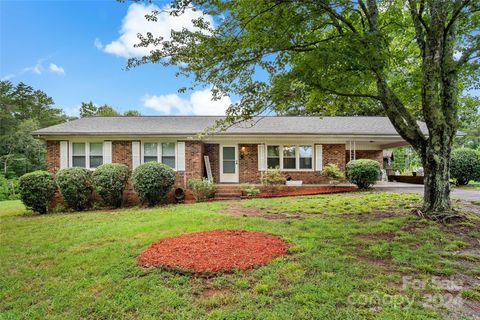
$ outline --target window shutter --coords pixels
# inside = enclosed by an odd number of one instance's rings
[[[112,163],[112,142],[110,141],[104,141],[103,146],[103,163],[105,164]]]
[[[258,147],[258,170],[261,171],[265,171],[266,169],[266,146],[263,144],[259,144]]]
[[[60,141],[60,169],[68,168],[68,141]]]
[[[323,168],[323,146],[321,145],[315,145],[315,170],[317,171],[321,171]]]
[[[140,153],[140,142],[138,141],[132,141],[132,168],[134,169],[140,165],[141,154]]]
[[[177,142],[177,170],[180,171],[185,171],[185,142]]]

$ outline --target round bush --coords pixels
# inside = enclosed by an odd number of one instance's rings
[[[112,207],[117,208],[121,206],[123,193],[124,190],[129,177],[129,170],[127,164],[111,163],[109,164],[104,164],[96,168],[96,169],[93,173],[93,181],[95,189],[102,199],[105,204]]]
[[[22,201],[26,207],[31,208],[35,212],[42,214],[46,213],[48,211],[48,207],[53,198],[56,188],[55,182],[53,174],[45,171],[33,171],[35,172],[28,173],[19,178],[19,190]]]
[[[61,169],[56,176],[57,184],[65,202],[69,208],[79,211],[84,210],[90,206],[92,197],[93,189],[92,172],[87,169],[86,168],[74,168]]]
[[[460,148],[462,149],[457,149],[452,152],[451,157],[450,173],[452,178],[455,179],[458,185],[466,185],[471,180],[480,180],[480,153],[476,150],[465,148]]]
[[[348,181],[358,186],[359,189],[367,189],[376,182],[381,172],[380,165],[377,161],[365,159],[358,160],[353,160],[348,163],[346,169],[346,174]]]
[[[146,202],[151,206],[155,205],[166,200],[167,194],[170,192],[175,181],[175,171],[170,167],[164,164],[156,162],[149,162],[135,168],[132,175],[133,186],[143,203]]]

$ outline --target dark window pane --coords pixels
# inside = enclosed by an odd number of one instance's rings
[[[312,158],[300,158],[300,169],[312,169]]]
[[[86,160],[85,156],[73,156],[72,159],[72,166],[75,167],[80,167],[85,168],[86,166]]]
[[[267,158],[267,165],[268,169],[275,169],[280,167],[280,159],[278,158]]]
[[[145,156],[144,159],[144,163],[149,162],[155,162],[157,161],[157,157],[155,156]]]
[[[102,165],[103,161],[103,157],[101,156],[90,156],[90,168],[95,168],[101,165]]]
[[[235,173],[235,161],[229,160],[224,160],[223,163],[223,173]]]
[[[283,156],[286,157],[295,157],[295,145],[291,145],[289,146],[284,146],[283,149]]]
[[[171,168],[175,168],[175,157],[166,156],[162,156],[162,163],[167,165],[171,167]]]
[[[228,160],[235,160],[235,147],[223,147],[223,159]]]
[[[294,158],[284,158],[283,161],[283,168],[286,169],[296,169],[296,159]]]
[[[267,156],[270,157],[279,157],[279,146],[268,146],[267,149]]]

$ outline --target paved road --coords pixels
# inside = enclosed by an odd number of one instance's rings
[[[410,184],[406,183],[390,182],[378,182],[374,187],[376,190],[389,192],[404,193],[409,193],[413,192],[423,194],[423,185]],[[470,189],[461,189],[455,188],[451,194],[452,198],[455,198],[470,201],[480,201],[480,190]]]

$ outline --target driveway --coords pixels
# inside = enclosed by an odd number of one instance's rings
[[[401,193],[416,193],[423,194],[423,185],[413,184],[394,182],[386,182],[382,181],[377,183],[374,187],[374,189],[381,191]],[[454,198],[469,201],[480,201],[480,190],[470,189],[461,189],[455,188],[451,193],[452,198]]]

